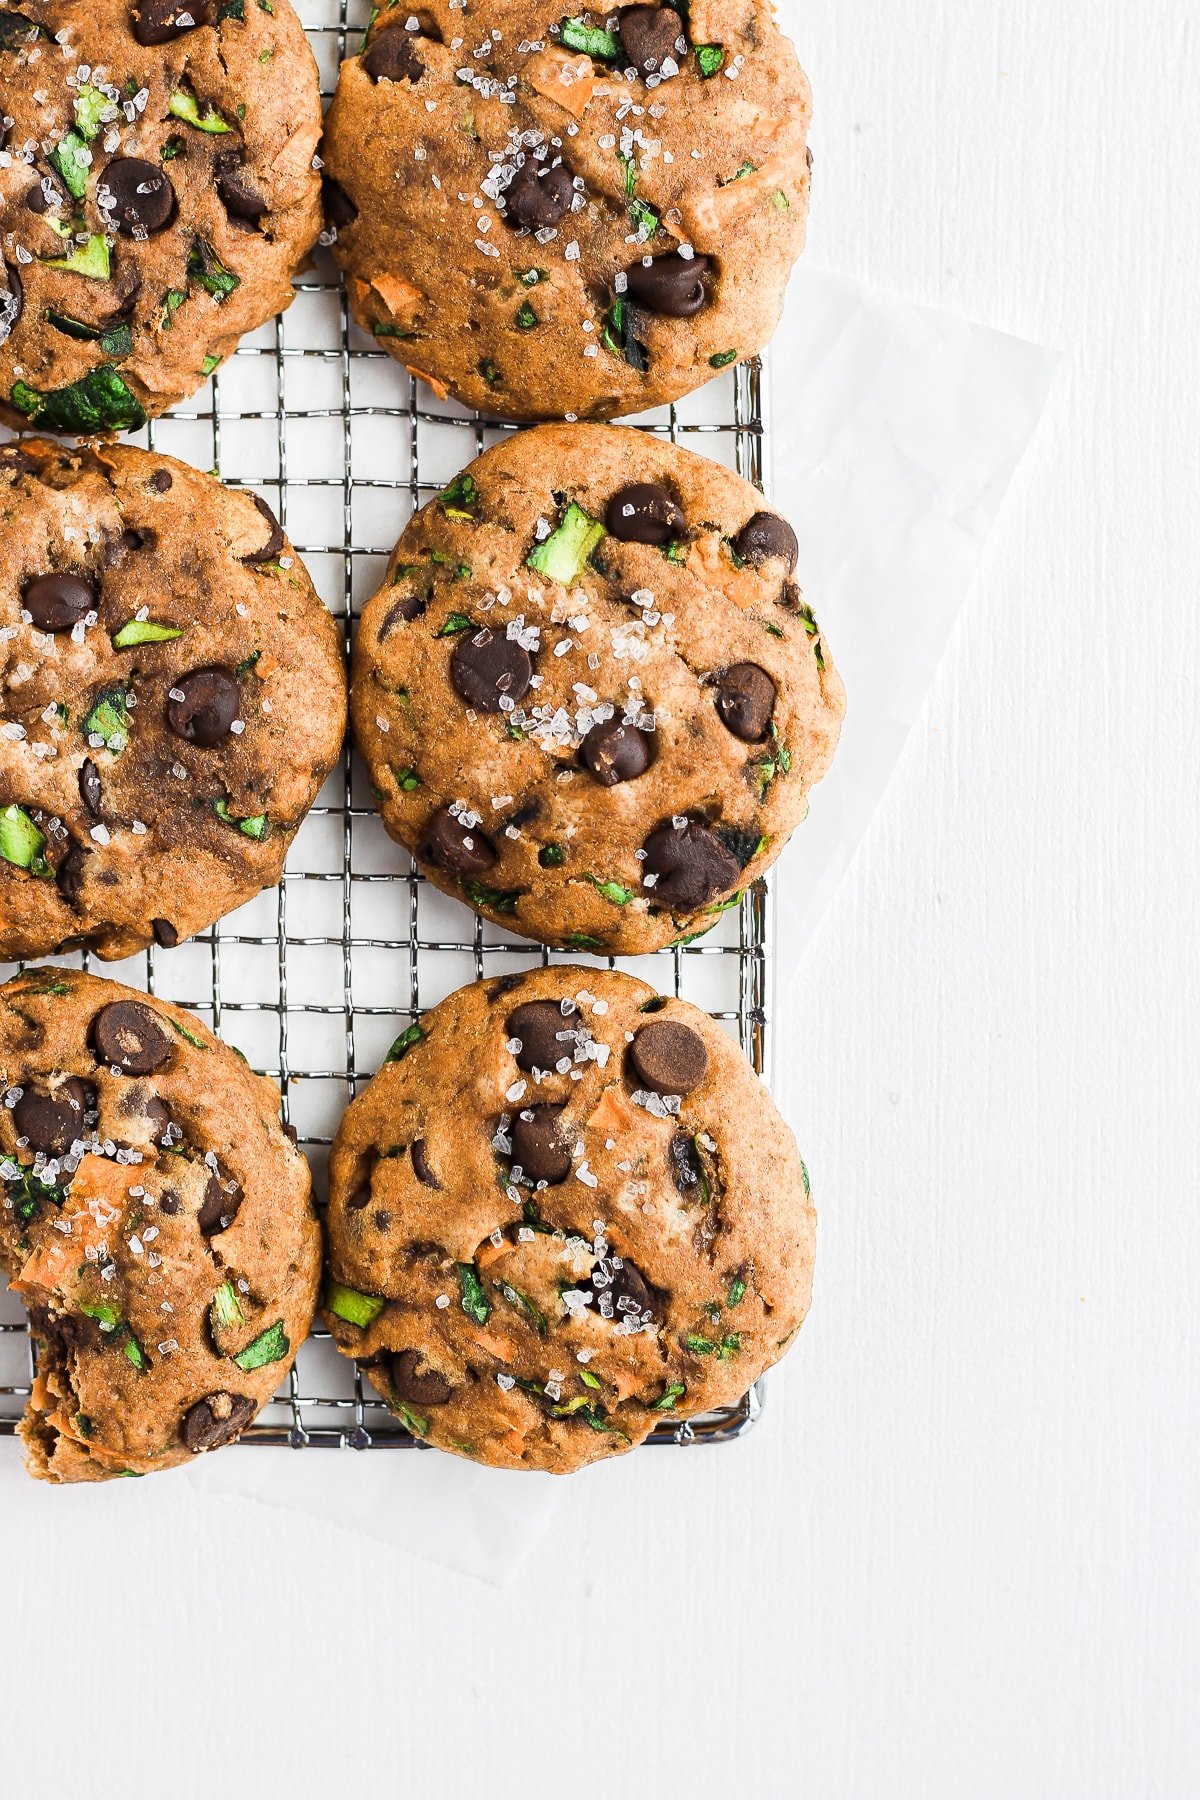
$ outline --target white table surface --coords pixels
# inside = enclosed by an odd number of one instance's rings
[[[745,1796],[749,1800],[1190,1800],[1200,1788],[1197,1736],[1197,1034],[1197,568],[1200,23],[1193,0],[808,0],[788,13],[818,94],[813,260],[1062,348],[1064,361],[1046,419],[995,533],[969,610],[865,849],[813,945],[780,1042],[781,1092],[812,1166],[823,1219],[817,1305],[756,1434],[729,1452],[635,1455],[569,1485],[546,1550],[505,1593],[316,1522],[154,1480],[102,1496],[90,1537],[57,1523],[52,1497],[0,1470],[0,1787],[15,1796],[411,1794]]]

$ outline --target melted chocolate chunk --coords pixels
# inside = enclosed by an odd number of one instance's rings
[[[728,730],[742,741],[753,743],[761,742],[767,737],[776,698],[775,683],[765,670],[753,663],[744,662],[733,665],[722,673],[717,684],[716,703],[718,714]]]
[[[166,707],[166,720],[170,730],[184,741],[202,747],[212,747],[226,740],[239,711],[241,695],[236,675],[230,670],[217,666],[206,666],[177,678]]]
[[[711,259],[699,254],[687,259],[674,252],[653,259],[648,265],[639,261],[627,269],[627,292],[630,299],[652,313],[679,318],[692,316],[703,308],[709,298],[703,279],[711,270]]]
[[[439,1406],[449,1401],[452,1391],[451,1384],[440,1372],[424,1365],[422,1354],[413,1350],[405,1350],[392,1356],[390,1366],[393,1389],[397,1400],[416,1406]]]
[[[463,633],[457,640],[450,662],[450,678],[459,696],[477,711],[497,714],[503,710],[502,701],[510,700],[516,705],[527,691],[534,670],[530,653],[517,641],[485,627],[477,631]]]
[[[755,566],[776,558],[784,561],[790,575],[795,569],[799,552],[796,535],[788,523],[776,514],[761,510],[752,516],[732,540],[734,551],[746,563]]]
[[[650,737],[636,726],[623,723],[617,716],[591,726],[580,747],[580,759],[601,786],[607,788],[635,779],[647,771],[653,759]]]
[[[740,873],[740,864],[711,829],[700,821],[690,820],[680,829],[669,823],[652,833],[645,843],[644,870],[658,878],[648,891],[655,900],[684,911],[691,911],[711,901],[735,884]]]
[[[575,1025],[575,1016],[565,1017],[558,1002],[550,1000],[527,1002],[508,1015],[505,1028],[511,1039],[520,1040],[521,1048],[515,1055],[517,1066],[528,1073],[536,1069],[545,1072],[553,1071],[562,1058],[573,1059],[574,1043],[571,1038],[560,1038],[558,1034],[571,1031]]]
[[[568,166],[560,161],[548,166],[539,163],[527,152],[525,159],[502,192],[506,220],[513,225],[536,229],[557,225],[570,210],[574,193],[573,176]]]
[[[544,1181],[549,1185],[558,1185],[570,1175],[572,1164],[571,1150],[561,1142],[558,1133],[558,1118],[564,1108],[554,1105],[541,1105],[526,1109],[513,1120],[511,1132],[513,1164],[520,1166],[525,1176],[536,1182]]]
[[[149,1007],[138,1002],[121,1000],[111,1003],[102,1009],[91,1022],[90,1040],[99,1061],[126,1074],[143,1075],[156,1071],[169,1060],[174,1045],[166,1029]]]
[[[446,808],[433,815],[426,829],[425,836],[416,853],[418,858],[448,873],[467,876],[481,874],[491,868],[497,859],[497,853],[490,839],[476,825],[468,829]]]
[[[96,1094],[93,1085],[77,1077],[69,1077],[50,1091],[27,1087],[13,1109],[13,1119],[18,1135],[28,1139],[30,1149],[50,1157],[59,1157],[69,1153],[74,1143],[87,1135],[87,1115],[95,1116]]]
[[[235,1440],[253,1420],[258,1410],[258,1403],[253,1399],[221,1390],[192,1405],[184,1415],[181,1427],[181,1435],[188,1450],[195,1455],[227,1445]]]
[[[53,571],[37,577],[25,587],[22,597],[23,608],[29,612],[33,626],[42,632],[55,634],[69,630],[97,606],[97,594],[92,584],[82,576],[68,571]]]
[[[175,192],[163,168],[140,158],[118,157],[108,163],[101,174],[97,188],[97,204],[107,223],[125,237],[143,239],[162,230],[171,222],[176,210]]]
[[[619,540],[661,546],[684,534],[686,525],[683,513],[666,488],[657,483],[642,482],[630,484],[620,489],[609,501],[606,508],[605,521],[608,532]]]

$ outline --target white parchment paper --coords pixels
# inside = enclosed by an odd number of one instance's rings
[[[793,281],[785,319],[770,354],[771,495],[796,529],[801,549],[797,576],[826,634],[849,693],[848,714],[834,770],[814,795],[811,813],[778,866],[775,884],[779,991],[785,993],[803,950],[863,836],[921,708],[1013,473],[1032,435],[1049,387],[1053,360],[1044,350],[1003,334],[897,300],[844,278],[805,267]],[[216,1456],[186,1478],[217,1491],[298,1509],[500,1585],[510,1581],[552,1515],[558,1483],[553,1477],[489,1471],[432,1451],[289,1453],[264,1449]],[[778,1009],[776,1054],[786,1055],[787,1008]]]

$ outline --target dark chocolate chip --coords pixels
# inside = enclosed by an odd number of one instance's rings
[[[184,741],[203,747],[213,747],[226,739],[238,714],[240,703],[240,689],[234,672],[219,666],[205,666],[175,679],[172,695],[183,694],[181,699],[169,697],[166,708],[166,720],[171,731]]]
[[[69,1356],[84,1351],[96,1352],[103,1348],[105,1336],[97,1320],[82,1314],[53,1314],[49,1308],[32,1305],[29,1310],[30,1321],[34,1334],[45,1341],[48,1351],[60,1364],[64,1364]]]
[[[227,1229],[235,1220],[245,1197],[241,1186],[224,1175],[223,1171],[210,1171],[197,1220],[199,1230],[206,1236],[212,1236]]]
[[[151,927],[155,943],[162,948],[175,948],[179,941],[179,934],[174,925],[166,919],[156,918],[151,921]]]
[[[82,576],[68,571],[55,571],[37,577],[28,584],[22,595],[23,607],[30,613],[33,625],[42,632],[57,633],[69,630],[97,606],[97,597],[93,585]]]
[[[163,168],[141,158],[116,157],[105,166],[98,184],[97,204],[106,222],[126,237],[140,239],[163,230],[174,216],[176,204],[174,189]]]
[[[167,1031],[150,1008],[138,1002],[121,1000],[108,1004],[93,1018],[90,1034],[91,1043],[98,1060],[127,1074],[144,1075],[160,1069],[169,1059],[173,1046]]]
[[[421,1183],[429,1188],[440,1191],[442,1185],[430,1167],[425,1139],[416,1139],[411,1146],[411,1158],[414,1172]]]
[[[679,63],[682,52],[678,49],[678,40],[684,37],[683,21],[678,13],[670,8],[638,5],[624,10],[618,16],[618,33],[627,63],[645,74],[660,72],[664,62],[669,58]]]
[[[56,885],[63,900],[72,907],[78,902],[82,890],[86,861],[90,853],[78,842],[72,841],[57,867],[55,874]]]
[[[322,191],[323,205],[326,219],[337,231],[351,225],[358,216],[358,208],[343,187],[331,177],[325,174],[322,178]]]
[[[580,1291],[592,1295],[598,1316],[609,1318],[618,1323],[628,1316],[642,1317],[655,1311],[655,1293],[635,1265],[622,1257],[620,1267],[616,1267],[614,1261],[605,1259],[594,1266],[590,1278],[580,1285]]]
[[[147,484],[153,492],[160,494],[170,491],[173,485],[173,478],[169,470],[165,468],[159,468],[152,473]]]
[[[244,555],[239,559],[244,565],[253,566],[274,561],[283,549],[285,540],[282,529],[274,513],[262,497],[251,493],[249,497],[258,511],[270,528],[269,538],[262,548],[251,553]]]
[[[728,730],[742,741],[756,743],[763,741],[768,733],[776,697],[776,688],[773,679],[758,665],[745,661],[731,666],[722,673],[717,684],[716,705],[720,718]]]
[[[369,1175],[362,1179],[357,1186],[353,1188],[346,1200],[347,1211],[356,1212],[364,1211],[371,1201],[371,1184]]]
[[[645,842],[643,869],[657,878],[649,892],[652,898],[684,911],[690,911],[707,903],[734,885],[740,873],[740,865],[711,829],[700,821],[690,820],[680,829],[670,823],[657,829]]]
[[[673,1137],[668,1148],[668,1163],[673,1183],[681,1194],[689,1196],[692,1190],[700,1185],[704,1171],[693,1138],[681,1131]]]
[[[409,595],[395,602],[386,613],[379,628],[379,637],[381,641],[400,623],[412,623],[427,611],[427,602],[423,597]]]
[[[95,1112],[96,1096],[94,1086],[77,1077],[69,1077],[50,1092],[27,1087],[13,1109],[13,1121],[19,1136],[29,1140],[29,1148],[50,1157],[66,1156],[76,1141],[84,1138],[87,1130],[86,1115]]]
[[[511,1039],[520,1040],[521,1049],[514,1054],[518,1067],[528,1072],[536,1070],[551,1072],[562,1058],[573,1059],[574,1041],[570,1038],[560,1039],[558,1034],[572,1030],[572,1019],[564,1016],[559,1003],[552,1000],[541,1000],[526,1003],[518,1007],[508,1016],[505,1027]]]
[[[78,782],[81,800],[86,809],[94,815],[99,816],[102,803],[102,790],[99,772],[93,761],[89,758],[83,762],[79,771]]]
[[[0,289],[0,342],[7,340],[22,316],[24,305],[24,293],[23,284],[15,266],[7,263],[0,263],[0,270],[5,278],[4,287]]]
[[[169,1143],[176,1134],[169,1131],[172,1121],[170,1110],[166,1102],[156,1095],[148,1094],[143,1097],[140,1106],[141,1116],[149,1123],[151,1140],[160,1147]]]
[[[526,153],[525,159],[501,193],[507,221],[513,225],[537,229],[556,225],[570,210],[575,191],[571,170],[561,160],[548,167],[537,162],[531,153]]]
[[[25,208],[36,216],[43,216],[53,204],[56,208],[65,206],[65,196],[61,187],[53,177],[39,171],[39,177],[27,191],[24,198]],[[46,194],[48,185],[51,194]]]
[[[687,259],[674,252],[653,259],[648,265],[639,260],[627,269],[627,292],[630,299],[652,313],[674,317],[689,317],[700,311],[706,303],[708,295],[702,278],[711,270],[711,262],[707,256],[695,255]]]
[[[445,1404],[451,1398],[452,1388],[448,1380],[438,1371],[423,1365],[422,1353],[412,1350],[406,1350],[392,1356],[390,1365],[393,1389],[397,1400],[417,1406],[436,1406]]]
[[[794,571],[798,558],[798,543],[795,533],[787,522],[778,515],[767,511],[760,511],[752,516],[733,539],[734,552],[746,563],[756,567],[773,558],[782,559],[786,564],[789,574]]]
[[[517,640],[485,628],[460,635],[451,656],[450,674],[453,685],[463,700],[479,711],[495,714],[506,709],[500,704],[505,698],[517,704],[528,689],[533,670],[531,654]]]
[[[219,1391],[194,1404],[184,1415],[181,1430],[186,1448],[195,1455],[233,1443],[253,1420],[259,1408],[258,1402],[246,1396]]]
[[[140,45],[148,47],[163,44],[198,27],[212,22],[212,9],[210,0],[138,0],[131,13],[131,22],[134,38]]]
[[[402,26],[393,26],[375,35],[362,59],[362,66],[375,82],[382,80],[397,82],[402,80],[417,82],[425,72],[425,66],[417,56],[413,48],[412,37]]]
[[[572,1164],[570,1149],[561,1142],[557,1130],[558,1117],[563,1110],[562,1106],[540,1105],[525,1110],[514,1119],[512,1125],[512,1163],[520,1166],[525,1176],[536,1182],[543,1181],[550,1185],[559,1185],[570,1175]]]
[[[255,223],[269,212],[269,203],[255,188],[241,158],[234,152],[228,152],[217,157],[214,167],[217,190],[228,213],[237,219]]]
[[[430,820],[423,840],[416,853],[418,858],[448,873],[459,875],[474,875],[483,873],[497,861],[495,849],[490,839],[476,826],[467,829],[448,809],[440,809]]]
[[[160,1195],[158,1204],[159,1211],[168,1216],[177,1216],[181,1210],[181,1201],[178,1191],[172,1188],[165,1188]]]
[[[634,483],[620,489],[607,503],[605,521],[608,533],[619,540],[661,546],[682,535],[686,529],[684,515],[668,491],[658,483]]]
[[[658,1020],[642,1026],[638,1031],[627,1053],[639,1087],[652,1090],[661,1095],[689,1095],[705,1076],[708,1066],[708,1054],[702,1038],[694,1029],[676,1020]]]
[[[649,768],[652,761],[651,739],[636,726],[624,723],[617,717],[591,726],[580,747],[580,759],[602,786],[607,788],[639,777]]]

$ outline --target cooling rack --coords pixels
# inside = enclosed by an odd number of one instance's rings
[[[346,1105],[379,1066],[397,1033],[459,985],[476,978],[560,961],[615,967],[611,960],[546,951],[483,921],[427,883],[382,829],[362,771],[347,749],[292,846],[283,880],[203,935],[170,951],[154,949],[120,964],[100,964],[83,953],[55,960],[96,971],[187,1006],[280,1085],[285,1113],[313,1166],[319,1201],[323,1203],[328,1146]],[[484,448],[512,429],[434,399],[353,325],[332,259],[321,249],[287,312],[247,339],[191,404],[150,425],[136,439],[262,494],[278,515],[349,642],[358,613],[381,579],[387,557],[409,516]],[[621,962],[631,973],[705,1008],[739,1041],[759,1074],[767,1074],[772,960],[769,882],[759,881],[701,942]],[[241,1440],[241,1446],[408,1448],[417,1446],[318,1325],[276,1398]],[[627,421],[721,461],[762,487],[764,443],[762,369],[753,361],[728,371],[680,404]],[[34,1352],[16,1296],[0,1290],[0,1437],[13,1435],[34,1378]],[[299,0],[328,98],[346,45],[356,46],[366,20],[343,2]],[[676,1444],[726,1442],[747,1432],[763,1409],[761,1382],[735,1407],[686,1422],[664,1421],[650,1442]]]

